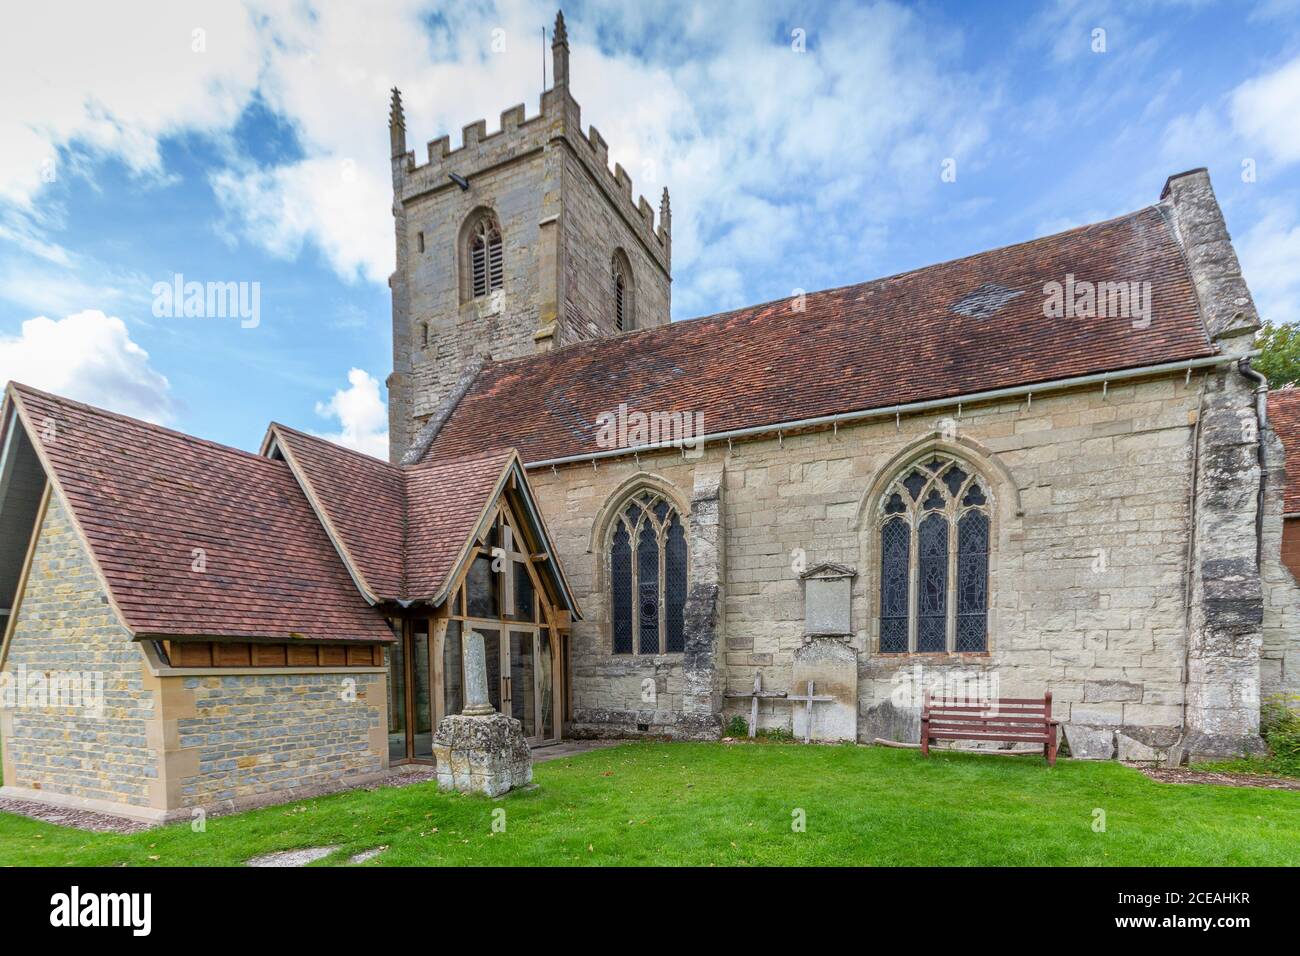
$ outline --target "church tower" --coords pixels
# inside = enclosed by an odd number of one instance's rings
[[[577,342],[668,323],[670,315],[671,215],[667,190],[662,195],[658,219],[644,196],[634,203],[631,180],[621,164],[609,171],[607,145],[595,127],[583,133],[579,105],[569,91],[569,46],[562,12],[556,18],[552,47],[553,85],[541,95],[541,114],[527,119],[523,104],[500,113],[500,130],[488,133],[485,119],[464,126],[462,145],[453,150],[446,135],[427,143],[427,162],[417,165],[414,153],[407,151],[405,121],[399,92],[394,88],[389,116],[397,267],[391,278],[393,333],[393,371],[389,378],[390,457],[401,462],[425,425],[445,405],[454,402],[483,361],[527,356]]]

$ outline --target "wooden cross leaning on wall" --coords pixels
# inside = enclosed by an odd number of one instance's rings
[[[803,702],[805,706],[805,730],[804,743],[811,743],[811,731],[813,715],[813,707],[814,703],[833,702],[836,698],[829,696],[815,696],[815,682],[810,679],[807,683],[807,691],[805,695],[790,695],[786,698],[792,702]]]
[[[726,693],[725,697],[733,699],[750,699],[751,707],[748,728],[748,736],[753,739],[756,735],[759,699],[769,699],[775,701],[801,702],[805,704],[805,743],[811,743],[811,729],[814,703],[831,702],[835,699],[830,696],[815,696],[815,685],[813,681],[807,681],[807,694],[790,696],[787,692],[762,690],[762,672],[756,670],[752,693]]]

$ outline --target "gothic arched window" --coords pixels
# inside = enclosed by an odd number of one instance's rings
[[[503,263],[502,236],[497,220],[490,214],[484,213],[479,216],[470,233],[468,255],[470,267],[470,280],[471,298],[479,298],[503,287]]]
[[[635,494],[623,505],[614,519],[609,538],[609,571],[611,590],[612,651],[616,654],[652,654],[679,653],[684,650],[684,612],[687,589],[688,553],[684,523],[676,508],[664,497],[652,491],[644,490]]]
[[[880,496],[876,535],[880,553],[879,648],[881,653],[985,652],[988,648],[987,632],[990,510],[985,481],[950,455],[933,454],[903,469]]]
[[[620,248],[615,250],[611,266],[611,307],[614,328],[618,331],[625,331],[634,327],[633,299],[633,284],[630,263],[624,251]]]

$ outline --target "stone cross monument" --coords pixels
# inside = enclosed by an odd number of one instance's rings
[[[485,646],[483,635],[475,631],[470,631],[462,644],[464,692],[465,704],[461,715],[473,717],[489,716],[495,712],[488,698]]]
[[[531,751],[518,720],[497,712],[489,702],[484,636],[471,630],[463,641],[463,679],[466,704],[461,714],[445,716],[440,722],[433,741],[433,753],[436,760],[439,788],[496,797],[532,782]]]

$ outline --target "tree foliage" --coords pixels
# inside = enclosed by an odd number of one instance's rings
[[[1280,388],[1288,384],[1300,384],[1300,326],[1282,323],[1276,324],[1265,322],[1257,334],[1256,347],[1262,350],[1262,354],[1251,364],[1268,378],[1270,388]]]

